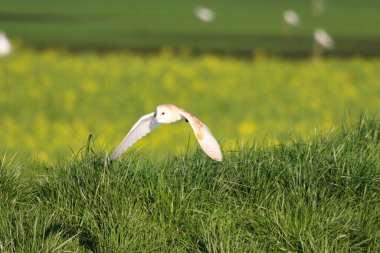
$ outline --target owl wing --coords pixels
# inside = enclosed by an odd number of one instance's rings
[[[150,113],[141,117],[135,124],[116,149],[114,151],[111,156],[111,160],[115,160],[117,158],[137,141],[149,133],[153,130],[158,126],[160,125],[156,120],[154,116],[154,113]]]
[[[202,123],[199,119],[190,113],[187,112],[181,109],[179,113],[182,116],[189,122],[200,145],[203,150],[208,156],[214,160],[218,161],[222,161],[223,160],[223,156],[221,150],[221,149],[217,141],[214,137],[211,132],[206,125]]]

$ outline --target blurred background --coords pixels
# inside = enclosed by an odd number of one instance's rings
[[[344,121],[357,121],[361,112],[377,116],[380,106],[380,0],[269,0],[265,1],[251,0],[132,1],[128,0],[90,1],[4,0],[0,6],[0,153],[14,155],[16,159],[35,158],[50,162],[79,151],[91,133],[97,145],[111,151],[122,139],[139,117],[154,111],[157,104],[172,103],[184,108],[196,115],[209,127],[227,152],[241,143],[258,141],[263,145],[282,142],[288,135],[309,138],[316,134],[323,133],[339,125]],[[185,122],[160,128],[136,145],[134,151],[154,156],[171,153],[182,154],[197,147],[189,126]]]

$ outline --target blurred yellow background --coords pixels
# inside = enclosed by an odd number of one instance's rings
[[[227,152],[238,142],[266,141],[275,142],[289,134],[293,136],[311,136],[316,132],[320,133],[338,125],[347,118],[355,121],[361,112],[376,113],[380,105],[378,97],[380,93],[380,60],[355,58],[347,59],[314,59],[292,60],[254,56],[250,59],[241,59],[213,55],[191,56],[188,51],[185,55],[166,48],[157,54],[146,56],[129,53],[88,53],[74,54],[54,49],[40,51],[20,49],[11,56],[0,61],[0,104],[1,112],[0,131],[1,149],[21,157],[35,156],[48,162],[73,151],[77,152],[91,134],[95,137],[97,145],[110,151],[118,144],[140,116],[154,111],[157,104],[172,103],[182,107],[198,116],[212,131]],[[134,149],[152,155],[158,155],[176,150],[177,154],[186,152],[188,144],[193,150],[196,142],[191,129],[185,122],[173,125],[161,126],[147,137],[141,140]]]

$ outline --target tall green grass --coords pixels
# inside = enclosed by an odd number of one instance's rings
[[[90,144],[77,155],[52,167],[36,162],[18,166],[3,159],[0,172],[0,252],[56,252],[60,251],[91,252],[184,252],[261,252],[276,251],[333,252],[380,251],[380,122],[364,118],[354,127],[343,126],[338,130],[314,137],[308,141],[292,139],[271,147],[262,147],[258,144],[237,146],[235,151],[225,154],[225,161],[218,163],[209,159],[200,151],[175,157],[168,157],[159,162],[134,154],[126,154],[118,161],[111,163],[107,160],[105,152],[99,151]],[[32,178],[20,178],[16,172],[30,166],[45,173]]]

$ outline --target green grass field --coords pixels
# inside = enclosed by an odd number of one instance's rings
[[[310,1],[227,1],[173,1],[81,1],[14,0],[0,3],[0,30],[4,30],[14,43],[13,54],[0,60],[0,252],[283,252],[380,252],[380,58],[355,57],[380,55],[380,1],[329,0],[325,13],[313,16]],[[141,116],[154,111],[156,105],[172,102],[196,115],[207,125],[221,144],[225,160],[220,163],[211,160],[199,149],[189,125],[185,122],[162,126],[136,144],[117,161],[110,163],[107,157]],[[271,55],[310,55],[313,29],[323,27],[334,37],[337,47],[328,54],[356,56],[348,58],[279,58]],[[303,22],[287,36],[283,36],[281,15],[285,9],[295,9]],[[206,24],[196,19],[193,12],[200,4],[215,10],[216,21]],[[243,54],[246,58],[235,58],[236,54]]]
[[[0,252],[7,252],[247,252],[380,252],[380,148],[379,121],[364,118],[354,127],[346,125],[335,131],[315,136],[311,140],[289,139],[276,145],[262,147],[257,143],[250,146],[239,146],[225,156],[225,161],[219,163],[211,161],[201,151],[158,161],[150,160],[138,155],[129,156],[110,164],[107,160],[103,151],[94,147],[91,141],[76,157],[60,161],[57,165],[47,166],[38,162],[18,163],[9,161],[9,157],[3,156],[0,168]],[[18,176],[25,169],[39,171],[41,175],[27,178]]]
[[[313,15],[311,1],[233,1],[224,0],[218,1],[177,1],[173,0],[155,1],[54,1],[42,0],[30,2],[25,0],[3,1],[0,7],[0,30],[4,30],[13,38],[20,38],[28,45],[42,48],[54,46],[60,46],[73,49],[131,49],[143,51],[157,50],[165,46],[176,48],[189,48],[193,51],[200,52],[210,51],[215,52],[239,53],[248,55],[257,50],[263,50],[271,54],[290,55],[310,55],[314,28],[323,27],[336,39],[337,48],[330,53],[342,55],[380,55],[380,28],[379,1],[346,1],[327,1],[326,11],[321,15]],[[292,29],[291,36],[284,37],[282,33],[282,13],[287,9],[293,9],[298,12],[302,21],[298,28]],[[212,9],[216,12],[215,22],[205,24],[198,20],[193,12],[196,7],[204,5]]]

